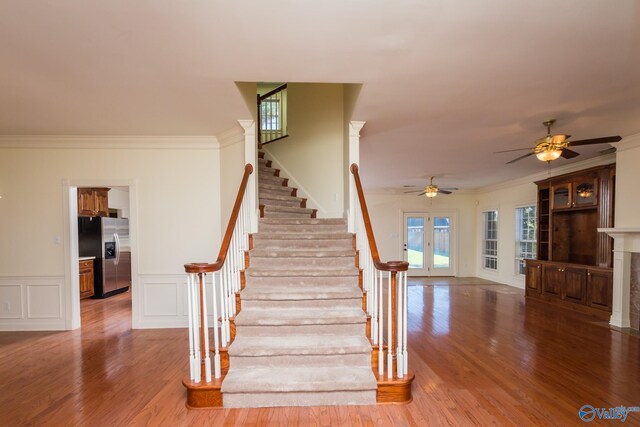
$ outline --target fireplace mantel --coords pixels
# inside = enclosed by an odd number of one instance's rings
[[[631,263],[631,253],[640,253],[640,228],[599,228],[598,231],[606,233],[614,239],[613,258],[613,306],[610,324],[613,326],[626,328],[630,327],[630,285]]]

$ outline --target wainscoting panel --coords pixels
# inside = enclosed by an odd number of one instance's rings
[[[186,301],[186,274],[181,275],[139,275],[139,294],[141,311],[138,324],[140,328],[179,328],[188,326],[188,315]]]
[[[6,331],[17,330],[64,330],[66,325],[63,316],[63,302],[62,295],[64,278],[60,276],[32,277],[0,277],[0,330]]]

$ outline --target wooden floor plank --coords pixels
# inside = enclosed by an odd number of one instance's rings
[[[0,425],[215,425],[234,426],[295,425],[404,426],[449,425],[578,425],[578,409],[585,404],[601,407],[640,406],[640,337],[611,329],[587,317],[538,302],[526,302],[522,290],[473,278],[457,279],[410,278],[408,328],[411,370],[417,375],[413,385],[413,400],[410,404],[344,407],[300,407],[241,409],[189,410],[185,407],[185,391],[180,382],[187,371],[188,331],[181,329],[131,330],[130,295],[124,294],[104,300],[82,300],[82,330],[62,332],[0,332]],[[640,414],[631,413],[624,425],[640,425]]]

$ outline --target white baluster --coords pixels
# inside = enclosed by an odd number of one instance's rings
[[[225,340],[224,345],[227,346],[230,341],[230,329],[229,320],[228,289],[229,280],[228,275],[228,271],[226,263],[222,267],[221,273],[222,287],[222,296],[221,305],[222,309],[223,325]]]
[[[404,370],[403,374],[406,375],[408,374],[408,361],[407,338],[407,334],[408,326],[407,322],[408,314],[408,292],[407,275],[408,271],[404,271],[404,310],[403,315],[404,313],[403,344],[403,362]]]
[[[211,382],[211,362],[210,358],[209,337],[208,321],[207,310],[206,287],[206,277],[205,273],[201,273],[201,278],[202,306],[203,325],[204,331],[203,330],[204,340],[204,352],[205,378],[206,382]]]
[[[383,323],[384,319],[383,302],[383,274],[381,270],[379,278],[378,297],[379,308],[378,313],[378,344],[379,348],[378,357],[378,365],[379,375],[383,376],[384,370],[384,361],[383,338]]]
[[[219,351],[220,347],[219,334],[218,309],[217,305],[218,303],[216,282],[215,271],[212,275],[212,282],[213,322],[214,351],[214,378],[221,378],[221,361]]]
[[[371,316],[371,334],[374,345],[378,343],[377,328],[378,315],[377,312],[377,305],[378,293],[377,289],[378,285],[378,272],[374,269],[373,273],[374,275],[374,279],[372,291],[372,300],[371,305],[372,309]]]
[[[189,273],[187,276],[187,289],[188,311],[189,333],[189,351],[190,373],[190,379],[193,380],[195,379],[195,370],[198,368],[194,350],[194,335],[193,310],[192,312],[193,304],[192,300],[193,296],[192,288],[193,286],[193,273]]]
[[[387,328],[387,378],[393,378],[393,369],[392,362],[393,358],[392,337],[393,330],[392,329],[392,301],[391,276],[391,272],[388,272],[388,289],[387,298],[388,302],[387,307],[387,317],[388,321]]]
[[[228,337],[224,322],[224,305],[223,282],[224,280],[222,270],[217,272],[219,279],[218,281],[219,285],[217,286],[216,293],[219,297],[220,319],[220,332],[221,346],[223,347],[227,345],[228,341]]]
[[[404,376],[404,359],[402,351],[403,347],[403,330],[404,332],[403,323],[404,319],[403,310],[404,303],[403,290],[404,285],[403,272],[397,272],[397,295],[396,302],[397,324],[397,331],[396,331],[398,339],[397,344],[397,348],[395,349],[397,362],[396,371],[398,377],[401,378]]]
[[[201,366],[200,337],[199,330],[200,332],[199,299],[198,283],[196,279],[198,275],[194,275],[192,294],[193,295],[192,302],[193,323],[195,362],[196,366],[194,370],[194,376],[193,381],[199,383],[201,380]]]

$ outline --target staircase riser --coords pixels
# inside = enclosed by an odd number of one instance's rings
[[[295,225],[284,225],[276,224],[260,223],[259,227],[259,231],[263,232],[300,233],[305,233],[309,234],[318,233],[343,232],[347,231],[345,226],[336,224],[301,225],[303,224]]]
[[[275,175],[277,169],[270,167],[268,167],[265,165],[260,164],[259,169],[259,176],[261,173],[264,177],[264,175],[269,176]]]
[[[255,368],[271,367],[284,368],[292,366],[347,366],[367,368],[371,366],[371,351],[366,354],[345,354],[323,355],[288,355],[266,356],[251,356],[231,355],[232,365],[233,368]]]
[[[251,308],[280,308],[284,310],[290,309],[301,308],[362,308],[362,298],[345,299],[320,299],[298,300],[280,300],[254,299],[252,300],[242,299],[242,309]]]
[[[263,191],[269,192],[282,193],[282,195],[291,195],[292,193],[292,189],[291,187],[283,186],[279,184],[259,183],[259,193]]]
[[[301,202],[303,198],[298,198],[291,195],[291,188],[287,187],[280,187],[284,190],[275,190],[271,189],[267,190],[259,190],[259,199],[282,199],[295,200]]]
[[[314,392],[264,393],[224,393],[224,406],[237,408],[252,407],[295,406],[363,405],[372,405],[376,403],[376,390],[369,390],[365,391]]]
[[[259,184],[280,185],[285,181],[285,178],[272,176],[264,176],[264,175],[259,177]]]
[[[345,257],[290,257],[286,258],[280,257],[259,257],[251,256],[251,267],[278,267],[284,269],[291,267],[313,267],[344,268],[355,267],[355,256]]]
[[[338,333],[346,335],[366,334],[366,324],[364,323],[339,324],[325,325],[326,324],[314,325],[284,325],[286,326],[243,325],[237,326],[237,336],[266,336],[289,335],[305,335],[309,334],[318,335],[329,335]]]
[[[277,285],[283,284],[284,285],[288,284],[300,286],[321,286],[326,284],[343,285],[358,285],[358,276],[342,276],[320,277],[303,277],[299,276],[283,277],[267,277],[245,276],[246,282],[246,286]]]
[[[289,200],[283,200],[264,198],[259,198],[259,203],[266,206],[270,206],[293,207],[301,207],[301,201],[293,198]]]
[[[311,214],[307,213],[300,213],[278,212],[273,212],[265,211],[265,217],[270,218],[311,218]]]
[[[302,248],[309,249],[313,248],[320,249],[352,249],[352,239],[328,239],[324,240],[318,239],[286,239],[282,240],[270,239],[262,239],[254,237],[253,242],[253,249],[289,249]]]

